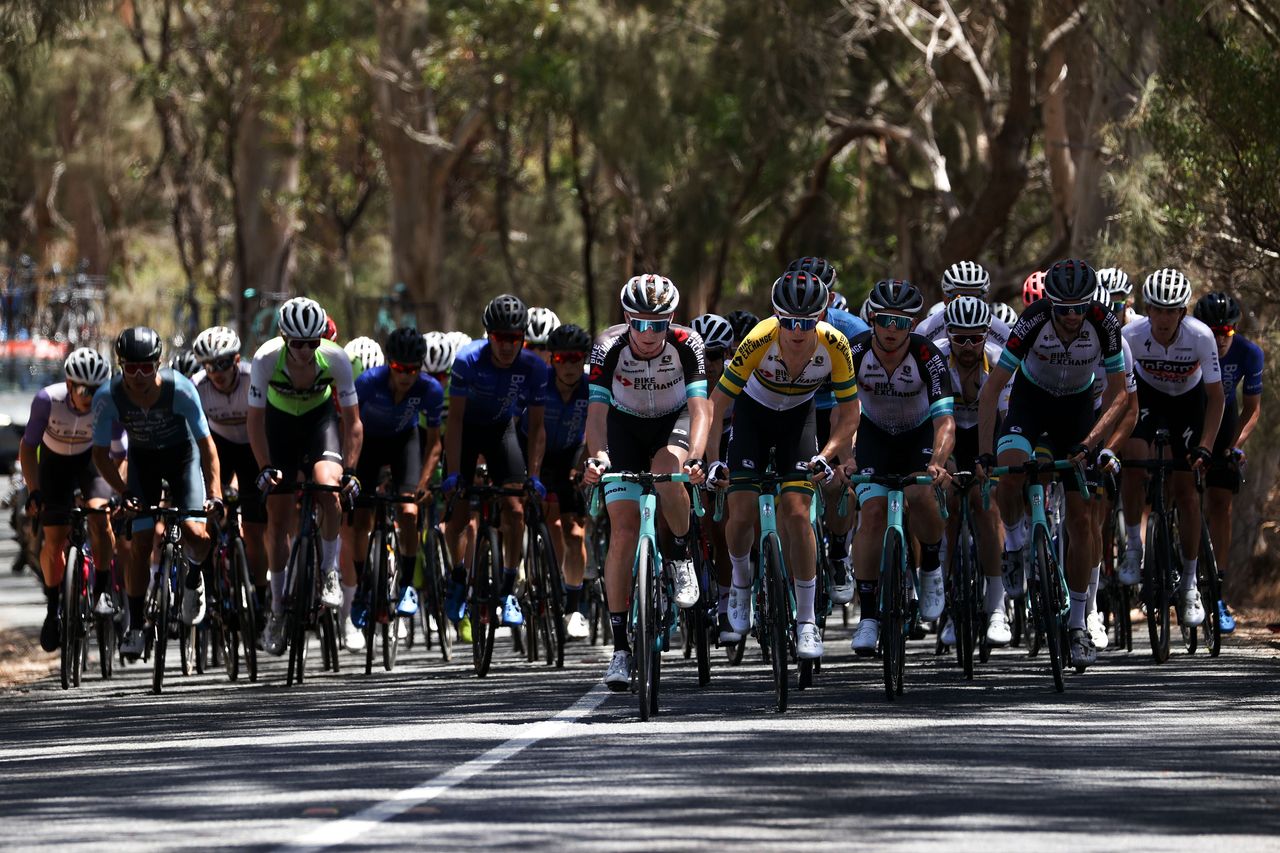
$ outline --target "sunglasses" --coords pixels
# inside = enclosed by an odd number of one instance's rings
[[[897,315],[882,313],[877,313],[874,317],[875,323],[880,327],[886,329],[909,330],[912,325],[912,318],[907,316]]]
[[[229,356],[204,362],[203,366],[207,372],[223,372],[232,368],[235,364],[235,356]]]
[[[1067,304],[1053,304],[1054,313],[1059,316],[1067,316],[1072,315],[1077,316],[1081,316],[1087,313],[1092,303],[1090,302]]]
[[[421,368],[421,364],[408,363],[404,362],[390,361],[389,366],[390,370],[398,373],[407,374],[415,374],[419,372]]]
[[[1228,325],[1224,325],[1220,326],[1215,326],[1211,327],[1213,334],[1218,337],[1230,337],[1234,336],[1235,332],[1234,326]]]
[[[96,385],[86,385],[73,382],[72,387],[75,392],[85,396],[91,396],[96,393],[100,386]]]
[[[953,344],[959,346],[977,346],[983,344],[985,340],[985,334],[961,334],[959,335],[949,335],[950,339]]]
[[[513,344],[519,343],[524,337],[523,332],[489,332],[488,336],[493,343]]]
[[[791,331],[809,331],[815,329],[818,322],[818,318],[803,318],[797,317],[779,316],[778,320],[781,327]]]
[[[127,362],[122,364],[122,370],[124,374],[134,376],[149,376],[154,374],[157,369],[157,362]]]
[[[551,356],[552,362],[556,364],[581,364],[585,359],[585,354],[580,352],[554,352]]]
[[[630,328],[637,332],[666,332],[670,325],[670,320],[629,319]]]
[[[314,350],[320,346],[320,339],[295,339],[289,340],[288,344],[292,349],[299,350],[305,350],[303,349]]]
[[[1125,301],[1114,301],[1110,303],[1110,308],[1113,313],[1120,313],[1126,308],[1127,304]]]

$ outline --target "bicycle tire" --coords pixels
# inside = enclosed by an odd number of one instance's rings
[[[524,556],[523,581],[519,594],[524,620],[520,627],[511,632],[520,639],[521,644],[515,650],[524,654],[527,662],[532,663],[541,660],[540,630],[540,608],[544,596],[542,559],[535,542],[535,533],[526,516],[523,552]]]
[[[637,697],[641,722],[647,721],[656,711],[658,701],[660,654],[657,650],[658,644],[658,597],[656,567],[656,560],[651,539],[642,536],[638,547],[634,596],[636,615],[634,630],[633,652],[636,668]]]
[[[242,539],[236,538],[231,552],[232,566],[234,574],[237,633],[242,646],[242,657],[249,682],[256,682],[258,677],[257,642],[259,631],[257,608],[257,602],[253,580],[250,574]]]
[[[438,639],[442,658],[446,662],[452,661],[453,634],[445,610],[445,602],[449,569],[451,565],[443,538],[438,529],[432,527],[428,533],[427,564],[427,579],[430,586],[430,610],[436,626],[436,635]]]
[[[907,616],[908,600],[905,585],[910,583],[905,560],[905,551],[901,530],[891,527],[886,531],[882,556],[880,604],[883,678],[887,698],[892,701],[903,692],[903,680],[906,639],[909,623]]]
[[[1034,532],[1034,557],[1037,567],[1036,579],[1038,611],[1037,616],[1042,641],[1048,654],[1049,664],[1056,691],[1061,692],[1065,691],[1064,669],[1064,648],[1061,624],[1061,586],[1059,571],[1049,539],[1043,528],[1037,526]]]
[[[540,562],[543,575],[544,606],[541,614],[545,649],[547,654],[546,665],[563,669],[566,638],[564,615],[564,593],[560,563],[556,560],[549,529],[544,521],[539,526],[536,537],[542,556]]]
[[[339,629],[340,623],[338,609],[323,605],[319,620],[320,640],[325,671],[336,673],[340,671],[340,662]]]
[[[238,573],[231,550],[224,544],[216,548],[213,575],[217,580],[216,597],[210,610],[210,618],[216,618],[215,627],[222,653],[222,666],[230,682],[238,681],[240,669],[240,591]]]
[[[767,637],[770,648],[770,660],[776,697],[776,708],[779,713],[784,713],[788,705],[788,672],[790,625],[791,615],[789,593],[786,587],[786,575],[781,553],[780,542],[774,533],[765,538],[763,558],[764,587],[767,598],[763,612],[768,623],[766,631],[762,633],[762,639]]]
[[[299,537],[295,542],[290,574],[294,583],[286,607],[286,627],[289,650],[289,663],[286,684],[290,686],[303,683],[304,677],[306,647],[308,643],[307,628],[315,592],[314,563],[312,542],[310,535]]]
[[[1169,573],[1171,569],[1169,563],[1169,532],[1164,515],[1153,512],[1149,521],[1147,555],[1149,559],[1143,563],[1147,570],[1144,585],[1149,584],[1147,607],[1147,624],[1153,659],[1158,664],[1166,663],[1169,655]]]
[[[954,599],[953,614],[955,625],[957,659],[966,680],[972,680],[974,675],[974,645],[977,568],[971,549],[973,540],[967,525],[962,525],[958,535],[952,569],[952,576],[957,594]]]
[[[1211,657],[1218,657],[1221,650],[1221,631],[1219,602],[1221,601],[1221,580],[1207,523],[1202,514],[1202,531],[1200,557],[1198,567],[1199,576],[1198,581],[1205,613],[1205,619],[1201,626],[1204,634],[1204,644]]]
[[[98,644],[100,674],[102,679],[107,680],[113,678],[115,659],[117,648],[117,640],[113,616],[96,614],[94,620],[95,632]]]
[[[77,685],[74,672],[79,657],[75,634],[75,622],[78,611],[77,580],[82,570],[81,563],[84,556],[76,545],[70,543],[66,553],[67,557],[64,567],[64,575],[60,585],[61,605],[61,619],[59,624],[60,638],[60,680],[62,689],[68,689]]]
[[[364,624],[361,629],[365,640],[364,654],[365,660],[364,673],[369,676],[372,672],[378,638],[379,606],[379,563],[382,553],[377,546],[377,537],[372,532],[369,537],[365,564],[364,577],[358,579],[359,593],[365,606]]]
[[[696,524],[690,531],[697,536],[692,541],[692,553],[695,573],[699,580],[699,599],[690,610],[699,686],[706,686],[711,681],[711,648],[715,641],[711,632],[718,632],[715,607],[718,602],[718,589],[714,577],[714,567],[701,524]]]
[[[398,612],[399,596],[399,567],[397,561],[397,541],[393,530],[381,534],[383,551],[381,575],[381,582],[384,586],[384,606],[386,610],[386,619],[381,623],[382,643],[382,662],[384,671],[393,671],[398,657],[399,632],[398,630],[400,617]]]
[[[486,525],[477,536],[474,574],[468,610],[471,621],[474,671],[478,677],[484,677],[488,672],[492,662],[498,617],[496,611],[496,604],[501,582],[500,574],[501,546],[497,530]]]
[[[159,569],[156,575],[154,593],[152,657],[152,688],[154,693],[161,694],[163,685],[165,662],[167,651],[171,600],[170,569],[173,559],[173,547],[166,544],[162,549]]]

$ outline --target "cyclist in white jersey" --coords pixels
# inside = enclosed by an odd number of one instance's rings
[[[947,339],[947,324],[945,318],[945,306],[958,296],[972,296],[987,301],[991,278],[985,268],[973,261],[962,261],[950,266],[943,274],[941,281],[944,310],[931,313],[915,327],[914,333],[926,338],[937,344]],[[987,339],[1002,348],[1008,339],[1009,327],[1001,318],[993,316],[987,330]]]
[[[1169,429],[1171,458],[1178,464],[1171,476],[1173,501],[1178,511],[1183,560],[1180,624],[1193,628],[1203,623],[1204,611],[1196,583],[1201,533],[1200,504],[1192,472],[1207,472],[1225,404],[1217,345],[1209,327],[1187,314],[1192,284],[1176,269],[1161,269],[1148,276],[1142,288],[1148,315],[1123,328],[1134,355],[1139,417],[1132,436],[1123,449],[1126,460],[1150,459],[1156,429]],[[1123,583],[1136,582],[1142,551],[1141,522],[1145,500],[1145,475],[1140,469],[1125,469],[1122,490],[1126,520],[1126,553],[1121,566]]]

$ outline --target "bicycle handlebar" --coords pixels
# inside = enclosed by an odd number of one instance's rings
[[[896,491],[900,491],[911,485],[933,485],[933,477],[926,475],[909,474],[905,475],[856,474],[847,478],[851,485],[871,484],[884,486]],[[949,519],[949,512],[946,505],[946,497],[942,488],[935,486],[933,491],[942,519]]]
[[[690,480],[688,473],[658,474],[650,472],[616,472],[603,474],[598,484],[593,490],[588,512],[594,517],[599,517],[601,498],[604,485],[610,482],[626,482],[635,483],[645,488],[664,482],[683,483],[688,484]],[[692,490],[692,501],[695,514],[700,518],[706,515],[697,488]]]
[[[984,509],[989,506],[989,493],[991,486],[991,478],[1012,474],[1019,474],[1032,475],[1069,469],[1073,471],[1080,494],[1087,497],[1089,493],[1083,472],[1084,466],[1065,459],[1058,460],[1044,461],[1031,457],[1020,465],[1000,466],[993,468],[988,473],[988,477],[983,483],[983,493]]]

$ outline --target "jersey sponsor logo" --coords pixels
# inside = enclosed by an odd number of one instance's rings
[[[813,364],[816,366],[822,366],[825,362],[824,356],[820,354],[816,354],[813,359]]]
[[[672,354],[664,354],[659,361],[663,365],[670,365],[672,362]]]
[[[1154,377],[1170,381],[1177,381],[1182,380],[1194,373],[1200,366],[1199,360],[1189,362],[1173,361],[1165,359],[1143,358],[1137,360],[1146,372]]]
[[[627,387],[632,387],[638,391],[659,391],[672,388],[683,382],[683,375],[664,382],[659,380],[655,377],[644,376],[640,376],[629,382],[624,378],[620,381]]]

